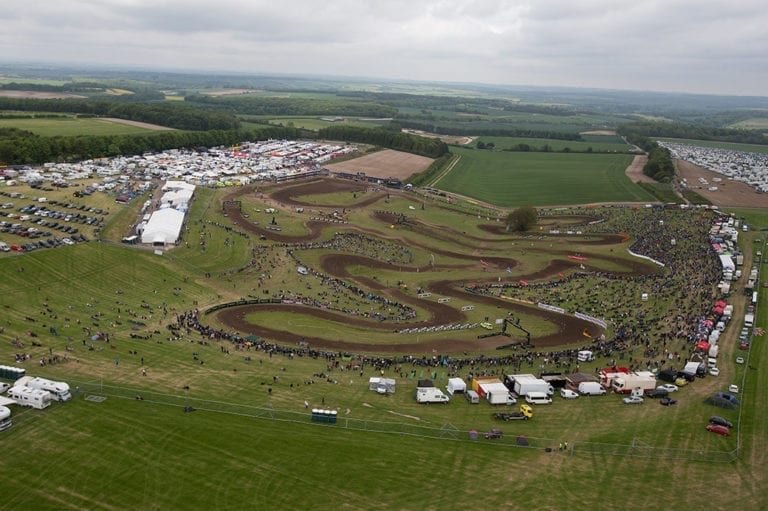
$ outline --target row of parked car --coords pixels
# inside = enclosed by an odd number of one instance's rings
[[[53,210],[49,209],[46,207],[32,204],[21,208],[17,211],[24,215],[33,215],[38,217],[55,219],[66,222],[79,223],[85,225],[100,225],[103,219],[95,216],[89,216],[83,213],[72,213]],[[10,216],[8,213],[6,216]]]
[[[49,248],[54,248],[60,246],[74,245],[76,243],[89,241],[86,237],[78,233],[70,238],[61,238],[54,237],[24,244],[8,244],[0,241],[0,251],[7,252],[11,251],[16,252],[28,252],[40,249]]]

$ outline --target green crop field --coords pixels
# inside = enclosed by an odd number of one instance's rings
[[[748,152],[768,153],[768,146],[764,145],[722,142],[718,141],[695,140],[691,139],[663,138],[658,138],[657,140],[694,146],[710,148],[716,148]]]
[[[31,374],[67,381],[75,390],[74,400],[37,410],[12,406],[14,427],[2,432],[4,470],[0,471],[0,509],[397,509],[498,509],[592,510],[617,504],[657,500],[661,483],[675,489],[662,495],[666,507],[766,509],[768,502],[765,443],[768,439],[768,407],[761,393],[768,385],[768,351],[757,336],[749,353],[736,350],[737,327],[729,326],[721,341],[720,376],[699,380],[673,394],[680,402],[668,408],[653,400],[628,407],[614,394],[536,406],[532,420],[499,422],[487,402],[471,405],[458,395],[445,405],[419,405],[413,398],[417,380],[427,378],[443,389],[449,377],[547,370],[567,373],[577,368],[547,353],[565,346],[535,346],[537,339],[560,329],[560,322],[512,307],[517,303],[543,301],[602,317],[640,314],[649,319],[642,331],[654,346],[687,354],[691,345],[685,338],[663,337],[666,316],[699,293],[665,293],[663,283],[688,283],[702,272],[687,260],[676,270],[658,269],[627,254],[638,221],[662,231],[662,239],[679,232],[677,250],[698,250],[703,240],[681,234],[708,233],[711,211],[579,207],[544,211],[535,233],[505,233],[497,221],[506,211],[449,202],[439,195],[362,187],[352,204],[349,189],[332,187],[339,180],[319,180],[320,189],[294,193],[287,204],[276,201],[281,185],[263,184],[258,189],[197,189],[181,245],[158,256],[150,249],[116,244],[145,198],[125,207],[112,205],[103,241],[0,257],[1,363],[22,366]],[[246,318],[273,330],[359,343],[385,340],[415,345],[411,350],[361,356],[337,349],[321,353],[289,341],[268,349],[175,327],[177,314],[243,298],[315,299],[339,317],[254,309]],[[474,344],[447,357],[424,343],[454,340],[441,331],[414,335],[395,332],[410,322],[384,323],[367,314],[386,313],[400,302],[412,305],[422,322],[443,292],[454,293],[446,308],[475,303],[462,322],[497,318],[511,312],[534,332],[534,348],[496,349],[497,339],[476,339],[483,329],[461,330],[455,339]],[[558,166],[575,163],[582,178],[599,180],[614,165],[621,176],[628,155],[526,155],[558,158],[526,160],[554,182],[567,176]],[[577,367],[588,374],[618,358],[619,365],[642,359],[667,362],[666,353],[644,354],[645,341]],[[768,227],[765,211],[742,210],[753,228],[738,240],[750,266],[755,250],[765,250],[760,229]],[[732,383],[740,384],[741,410],[723,410],[704,403],[704,397]],[[706,418],[715,413],[739,423],[738,433],[723,438],[705,431]],[[370,376],[395,377],[398,391],[385,397],[367,389]],[[317,407],[339,411],[336,425],[312,423],[309,409]],[[758,325],[768,327],[768,288],[761,287]],[[233,332],[221,315],[200,315],[201,323]],[[469,282],[513,285],[477,293],[464,290]],[[517,286],[521,276],[542,271],[555,261],[561,268],[531,278],[531,286]],[[441,282],[457,283],[420,299],[416,292]],[[597,345],[579,330],[569,348]],[[503,440],[487,440],[481,434],[496,426],[505,432]],[[464,150],[461,154],[515,157],[520,154]],[[344,222],[309,220],[329,217],[336,208],[344,210]],[[222,200],[240,199],[242,210],[222,210]],[[78,201],[104,205],[109,197],[99,194]],[[274,216],[282,232],[259,230]],[[743,312],[745,295],[733,293],[738,312]],[[377,293],[394,300],[384,305],[370,298]],[[307,276],[296,273],[299,262],[313,270]],[[576,182],[558,186],[565,197]],[[651,289],[651,300],[641,303],[639,295]],[[745,365],[735,364],[735,357],[749,354]],[[640,272],[644,277],[625,279],[627,272]],[[558,271],[569,278],[551,284]],[[530,184],[528,195],[545,197]],[[580,231],[548,235],[550,229]],[[29,360],[14,362],[18,354],[29,354]],[[373,321],[367,330],[354,321]],[[608,178],[613,193],[622,188]],[[304,213],[295,209],[307,197]],[[603,171],[588,171],[596,161]],[[518,330],[506,342],[520,339]]]
[[[764,117],[756,117],[754,118],[746,119],[732,124],[727,127],[737,129],[760,130],[768,130],[768,118]]]
[[[625,170],[632,160],[631,155],[607,155],[500,152],[454,148],[452,152],[462,156],[458,164],[434,184],[437,188],[458,193],[500,206],[509,207],[529,204],[538,206],[549,205],[620,201],[645,201],[652,200],[651,196],[626,177]]]
[[[594,137],[589,141],[578,141],[560,140],[537,138],[511,137],[497,137],[483,136],[478,139],[485,143],[493,143],[497,151],[513,148],[521,144],[525,144],[536,150],[548,146],[551,151],[559,152],[567,148],[573,151],[584,152],[590,149],[597,152],[627,152],[631,147],[616,137],[605,137],[610,141],[600,141],[598,137]]]
[[[0,119],[0,127],[11,127],[29,131],[42,136],[65,136],[88,135],[121,135],[144,134],[153,133],[147,129],[109,121],[101,119],[91,118],[62,117],[58,118],[16,119]]]

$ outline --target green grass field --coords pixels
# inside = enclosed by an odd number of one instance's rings
[[[573,151],[584,152],[590,149],[597,152],[626,152],[631,148],[618,138],[618,142],[612,140],[617,137],[605,137],[610,141],[574,141],[536,138],[510,137],[492,137],[484,136],[477,139],[485,143],[494,143],[497,151],[512,148],[521,144],[525,144],[533,148],[539,149],[545,146],[549,146],[550,150],[557,152],[562,151],[567,148]],[[599,138],[592,136],[593,139]]]
[[[723,340],[720,377],[700,380],[678,391],[676,407],[664,407],[651,400],[640,406],[626,406],[614,395],[536,406],[532,421],[494,422],[489,404],[470,405],[459,396],[446,405],[418,405],[412,396],[418,378],[432,378],[443,388],[451,371],[448,367],[424,368],[407,363],[383,371],[398,381],[397,393],[384,397],[368,390],[368,378],[382,373],[370,365],[346,368],[358,359],[341,356],[338,368],[321,356],[292,356],[235,348],[233,344],[166,328],[176,313],[271,289],[270,295],[281,289],[311,294],[323,289],[317,279],[298,277],[283,244],[234,235],[218,204],[230,190],[201,189],[196,192],[183,245],[158,257],[150,251],[103,241],[0,258],[0,309],[3,313],[0,363],[13,363],[14,353],[29,352],[33,358],[23,364],[30,374],[65,380],[82,388],[73,401],[40,411],[13,407],[14,426],[1,434],[4,468],[0,473],[0,509],[351,509],[497,509],[590,510],[658,499],[660,488],[675,488],[663,494],[666,507],[725,509],[737,502],[740,509],[761,510],[767,508],[765,443],[768,439],[768,408],[762,393],[768,384],[768,351],[756,337],[746,365],[735,365],[736,346]],[[435,201],[418,210],[417,195],[405,194],[349,214],[350,224],[329,224],[318,239],[326,241],[337,232],[361,233],[382,241],[366,254],[383,258],[403,246],[413,251],[413,262],[423,265],[435,251],[437,264],[463,262],[444,253],[519,257],[521,270],[542,268],[552,253],[588,253],[591,264],[618,271],[617,263],[600,262],[599,256],[625,257],[630,241],[603,246],[586,244],[584,237],[507,236],[488,233],[479,226],[495,223],[493,217],[468,214]],[[671,304],[661,301],[633,306],[633,299],[650,280],[601,280],[594,276],[569,288],[561,303],[568,308],[579,305],[587,288],[616,296],[616,303],[657,316],[667,312]],[[411,288],[438,279],[509,277],[477,268],[403,273]],[[455,229],[442,238],[404,226],[391,227],[370,215],[376,208],[403,213],[424,224]],[[569,228],[584,229],[585,217],[617,215],[605,229],[614,229],[647,211],[577,208],[572,212],[581,216],[561,220]],[[761,229],[768,227],[768,215],[758,210],[737,210],[754,228],[739,239],[746,254],[765,249]],[[742,413],[704,405],[704,396],[733,382],[741,385]],[[704,431],[707,416],[716,413],[740,423],[740,436],[720,437]],[[299,316],[274,315],[263,320],[291,328],[333,329],[335,325]],[[305,404],[340,410],[337,426],[311,424]],[[305,217],[288,207],[276,213],[281,224],[298,233]],[[469,440],[467,430],[486,431],[493,426],[505,430],[504,441]],[[348,266],[349,278],[397,276],[364,265]],[[320,247],[298,253],[314,267],[322,255],[336,253],[334,248]],[[457,371],[464,379],[471,370],[508,373],[513,367],[477,365]],[[762,288],[758,324],[768,327],[768,288]],[[534,300],[558,287],[519,289],[517,297]],[[129,223],[121,212],[113,212],[110,239]],[[50,352],[67,356],[67,361],[40,367],[36,362]],[[669,218],[682,224],[704,216],[677,211]],[[110,332],[110,342],[92,341],[85,329]],[[540,357],[513,370],[538,373]],[[609,362],[602,358],[581,368],[588,373]],[[513,447],[517,436],[525,436],[533,448]],[[87,393],[107,396],[101,404],[85,400]],[[736,461],[714,462],[728,458],[740,442],[741,450]],[[344,326],[337,335],[368,335]],[[476,312],[493,317],[498,313],[488,306]],[[482,242],[462,239],[461,234],[484,237]],[[572,450],[563,453],[556,448],[566,440]],[[735,340],[735,327],[729,327],[726,339]],[[239,272],[253,257],[257,265]],[[197,411],[183,413],[185,403]],[[668,346],[686,345],[678,338]],[[250,209],[261,202],[248,199]]]
[[[87,135],[128,135],[153,133],[147,129],[94,118],[81,118],[67,117],[62,118],[18,119],[0,119],[0,127],[11,127],[29,131],[42,136],[64,136]]]
[[[768,146],[764,145],[748,144],[700,140],[668,138],[658,138],[658,140],[701,147],[726,149],[731,150],[749,152],[768,153]]]
[[[624,172],[633,157],[628,155],[602,155],[497,152],[454,148],[451,150],[462,158],[453,170],[432,185],[438,188],[468,196],[503,207],[511,207],[528,204],[535,206],[620,201],[645,201],[652,200],[650,195],[629,181]]]
[[[736,129],[759,130],[768,130],[768,118],[764,117],[756,117],[754,118],[746,119],[732,124],[727,127],[729,128]]]

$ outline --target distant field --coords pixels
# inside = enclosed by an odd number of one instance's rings
[[[342,125],[347,126],[370,127],[375,127],[387,121],[369,121],[356,118],[347,118],[337,121],[328,121],[321,118],[314,118],[306,117],[304,118],[278,118],[269,120],[270,124],[277,124],[286,126],[292,123],[294,127],[312,130],[318,130],[326,127]]]
[[[105,119],[64,117],[60,118],[24,119],[0,119],[0,127],[12,127],[30,131],[41,136],[63,136],[86,135],[122,135],[145,134],[151,132],[150,130],[132,125],[110,121]]]
[[[762,117],[757,117],[743,120],[732,124],[727,127],[737,129],[762,130],[768,130],[768,118]]]
[[[717,148],[748,152],[768,153],[768,145],[745,144],[714,141],[697,140],[689,139],[663,138],[657,138],[657,140],[675,143],[686,144],[700,147]]]
[[[631,182],[625,174],[626,167],[632,162],[632,155],[622,155],[498,152],[452,148],[461,158],[455,168],[436,183],[438,188],[479,199],[499,206],[508,207],[530,204],[535,206],[620,201],[645,201],[652,200],[651,196],[641,188]]]
[[[614,136],[602,137],[592,135],[592,140],[584,142],[580,141],[558,140],[539,138],[507,137],[500,137],[484,136],[479,138],[479,141],[495,144],[497,150],[502,150],[514,147],[520,144],[526,144],[534,148],[541,148],[548,145],[552,151],[561,151],[567,148],[578,152],[587,151],[590,147],[594,151],[605,152],[609,151],[616,152],[625,152],[629,150],[630,146],[626,144],[619,138]],[[600,138],[605,138],[607,141],[599,141]]]

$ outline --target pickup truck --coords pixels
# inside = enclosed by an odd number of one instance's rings
[[[502,412],[494,413],[493,417],[498,420],[510,421],[513,420],[526,420],[531,419],[533,415],[533,411],[530,405],[524,404],[520,406],[520,410],[516,412]]]

